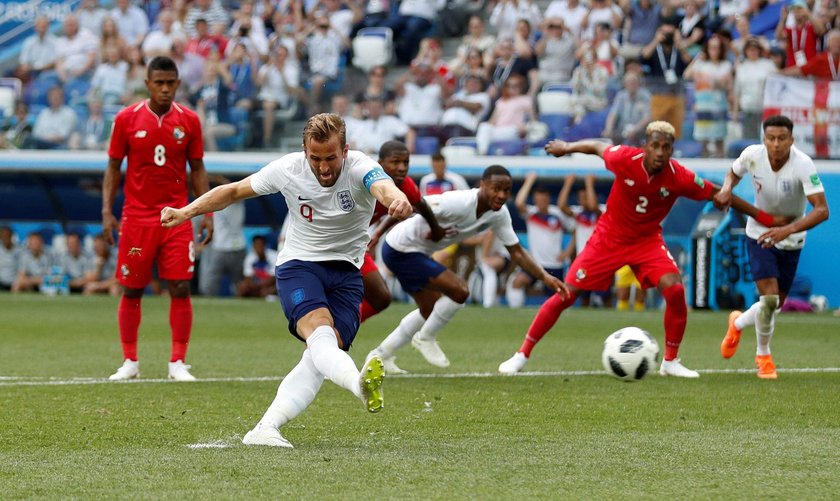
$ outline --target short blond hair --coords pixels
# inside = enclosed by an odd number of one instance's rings
[[[647,125],[645,132],[648,137],[654,133],[659,133],[670,136],[672,140],[675,138],[675,128],[669,123],[665,121],[653,121]]]
[[[305,147],[308,140],[320,143],[327,143],[334,135],[338,134],[342,149],[346,146],[346,128],[344,120],[338,114],[330,113],[320,113],[309,118],[306,123],[303,130],[303,143]]]

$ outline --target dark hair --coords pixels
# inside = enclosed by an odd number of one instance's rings
[[[439,151],[437,151],[431,155],[431,160],[432,162],[439,161],[446,161],[446,159],[443,154]]]
[[[485,169],[482,175],[482,180],[489,180],[492,176],[497,175],[512,177],[509,171],[504,167],[500,165],[496,164],[490,166]]]
[[[791,119],[786,116],[782,115],[774,115],[764,120],[762,130],[766,130],[768,127],[772,127],[777,126],[786,128],[792,133],[794,125]]]
[[[383,160],[389,157],[394,154],[399,153],[406,153],[409,151],[407,147],[403,142],[395,140],[391,140],[382,144],[379,150],[379,159]]]
[[[259,235],[254,235],[252,238],[252,243],[256,243],[257,241],[261,241],[264,243],[268,242],[267,241],[267,236],[265,235],[261,235],[257,234]]]
[[[151,78],[151,74],[155,71],[174,72],[178,77],[178,68],[174,60],[166,56],[157,56],[150,61],[147,66],[147,78]]]
[[[537,185],[533,190],[533,194],[542,193],[550,195],[550,191],[548,187],[544,185]]]

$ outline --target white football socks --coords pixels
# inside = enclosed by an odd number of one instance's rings
[[[759,302],[760,306],[756,316],[757,355],[770,355],[770,341],[774,331],[776,311],[779,305],[779,295],[765,295],[760,297]]]
[[[480,265],[480,269],[482,274],[482,302],[484,308],[489,308],[495,305],[498,286],[498,277],[495,269],[492,267],[482,262]]]
[[[415,309],[405,316],[394,330],[380,344],[377,349],[383,358],[389,358],[393,356],[397,350],[410,342],[412,338],[420,329],[425,321],[420,312],[419,309]]]
[[[339,348],[338,343],[334,329],[329,326],[321,326],[316,328],[306,341],[314,365],[322,375],[337,385],[350,391],[359,398],[361,398],[361,392],[359,380],[360,373],[351,357],[344,351]]]
[[[508,304],[509,308],[521,308],[524,306],[526,299],[526,293],[525,288],[517,288],[513,286],[513,281],[509,281],[507,285],[506,292],[506,297]]]
[[[735,326],[738,330],[742,330],[749,326],[755,325],[756,315],[761,305],[760,301],[757,301],[748,309],[741,314],[734,322]]]
[[[421,328],[417,335],[421,339],[428,341],[432,341],[436,339],[437,334],[454,316],[465,305],[456,302],[446,296],[443,296],[435,302],[432,312]]]
[[[310,350],[306,349],[303,353],[301,360],[283,379],[278,388],[277,395],[259,422],[275,428],[279,428],[293,419],[311,404],[318,392],[324,380],[324,376],[316,368],[311,357]]]

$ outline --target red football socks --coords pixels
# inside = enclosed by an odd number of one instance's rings
[[[363,300],[360,306],[360,323],[363,323],[367,319],[379,313],[380,311],[374,308],[368,301],[363,299]]]
[[[564,299],[558,294],[553,295],[543,303],[533,321],[519,350],[517,350],[529,358],[533,348],[540,340],[554,325],[562,312],[573,304],[576,299],[576,295],[572,293]]]
[[[170,325],[172,333],[172,349],[170,362],[174,362],[180,360],[184,362],[190,337],[193,318],[193,312],[190,297],[181,298],[171,297],[170,302]]]
[[[664,315],[664,325],[666,346],[665,349],[664,360],[669,361],[677,358],[678,350],[684,335],[687,319],[687,307],[685,297],[684,287],[681,283],[677,283],[661,291],[663,297],[666,303],[666,307]]]
[[[124,358],[133,361],[137,361],[137,346],[138,332],[142,314],[140,298],[129,298],[123,295],[120,300],[118,308],[118,322]]]

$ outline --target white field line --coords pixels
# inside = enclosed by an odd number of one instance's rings
[[[481,378],[532,377],[557,377],[598,376],[607,375],[604,370],[596,371],[550,371],[524,372],[510,376],[492,372],[440,373],[421,373],[398,375],[389,375],[387,379],[448,379]],[[9,386],[54,386],[77,385],[172,383],[167,379],[139,379],[117,382],[112,382],[104,378],[71,378],[65,379],[42,377],[0,376],[0,387]],[[282,378],[264,376],[262,377],[220,377],[200,378],[194,383],[265,382],[279,382]],[[777,371],[783,373],[840,373],[840,367],[826,367],[822,368],[778,368]],[[754,373],[756,369],[746,368],[737,368],[733,369],[701,369],[697,371],[703,374],[723,374]]]

